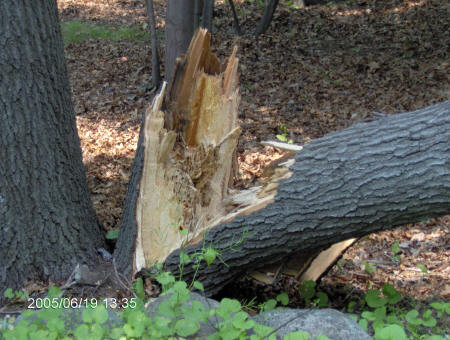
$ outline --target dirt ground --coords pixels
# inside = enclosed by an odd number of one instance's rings
[[[214,20],[212,49],[222,60],[230,54],[233,45],[237,45],[240,62],[240,89],[242,96],[239,117],[243,132],[237,149],[242,179],[249,180],[260,175],[265,165],[282,154],[278,151],[258,144],[263,140],[276,140],[276,135],[285,133],[294,143],[302,144],[331,132],[343,129],[378,112],[390,114],[408,111],[450,99],[449,67],[450,25],[450,4],[439,0],[385,0],[349,0],[297,9],[288,8],[283,0],[267,33],[258,37],[252,35],[263,10],[257,1],[235,1],[244,36],[234,35],[231,13],[225,2],[218,0]],[[86,40],[66,46],[66,55],[83,154],[93,201],[98,214],[107,230],[118,227],[137,141],[141,114],[152,95],[150,41]],[[337,298],[335,305],[345,304],[349,294],[348,289],[339,297],[339,287],[351,287],[351,291],[362,291],[389,282],[402,292],[419,300],[450,298],[449,232],[450,215],[364,237],[345,252],[338,266],[334,266],[321,282],[321,288]],[[124,26],[137,26],[145,29],[147,25],[143,0],[58,0],[61,21],[80,20]],[[244,278],[239,284],[240,296],[251,298],[255,291],[265,292],[270,296],[273,291],[284,290],[293,295],[298,284],[293,278],[284,277],[275,288],[260,286]],[[156,0],[155,6],[160,44],[164,45],[165,1]],[[398,240],[400,260],[394,260],[392,246]],[[366,262],[376,269],[375,273],[366,273]],[[417,265],[423,265],[429,271],[425,274]]]

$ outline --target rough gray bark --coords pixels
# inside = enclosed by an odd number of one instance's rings
[[[260,21],[256,29],[254,34],[257,35],[265,33],[269,26],[273,18],[273,15],[277,7],[279,0],[267,0],[266,3],[266,7],[265,7],[263,16]]]
[[[96,248],[104,244],[101,228],[91,203],[89,190],[87,186],[72,104],[57,10],[56,1],[38,0],[32,7],[29,3],[6,0],[0,2],[0,115],[0,300],[6,287],[17,288],[30,280],[48,280],[56,281],[68,278],[76,263],[93,263],[97,261]]]
[[[217,260],[210,266],[203,265],[197,273],[197,277],[203,284],[208,294],[216,293],[223,286],[246,272],[287,257],[293,252],[314,249],[353,237],[358,237],[374,232],[450,213],[450,100],[418,111],[386,117],[367,124],[358,124],[351,128],[314,140],[297,153],[292,177],[279,183],[275,202],[254,213],[236,218],[232,221],[213,228],[205,237],[202,243],[186,247],[185,252],[191,255],[210,245],[219,251],[225,264]],[[180,250],[176,250],[166,259],[165,268],[174,273],[178,272]],[[193,278],[195,269],[189,264],[184,266],[183,277],[188,280]],[[243,237],[241,245],[232,246]]]
[[[145,115],[143,115],[140,126],[140,133],[133,165],[123,209],[117,242],[113,256],[114,256],[115,262],[119,271],[128,277],[132,274],[132,254],[134,253],[137,228],[136,215],[137,197],[139,193],[139,183],[141,178],[143,166],[144,145],[143,144],[143,130],[145,119]]]
[[[165,79],[169,82],[172,76],[176,58],[186,52],[194,32],[194,28],[195,0],[185,0],[181,1],[177,0],[167,0],[166,24],[165,39],[166,43],[165,66]]]
[[[157,38],[156,29],[156,23],[154,13],[153,0],[146,0],[146,4],[147,14],[149,21],[149,27],[151,39],[152,59],[152,76],[153,84],[154,88],[158,88],[161,81],[160,68],[160,63],[158,42]]]

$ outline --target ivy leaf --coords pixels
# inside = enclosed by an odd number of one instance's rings
[[[210,247],[205,251],[204,256],[204,258],[208,266],[216,259],[217,255],[217,251]]]
[[[387,302],[387,299],[385,298],[380,297],[380,291],[376,290],[369,290],[365,295],[365,299],[369,307],[376,308],[384,306]]]
[[[263,325],[259,324],[255,324],[253,329],[254,331],[259,337],[259,338],[257,339],[266,337],[267,335],[273,331],[273,328]]]
[[[200,291],[204,291],[204,288],[202,283],[198,281],[196,281],[193,283],[193,287],[198,290]]]
[[[87,325],[85,324],[81,324],[83,325],[78,326],[75,331],[74,334],[75,338],[78,339],[88,339],[89,337],[89,329]]]
[[[14,297],[14,294],[11,288],[7,288],[9,289],[6,289],[4,293],[4,297],[11,299]]]
[[[386,340],[406,340],[407,338],[406,334],[403,329],[403,328],[398,325],[389,325],[385,327],[376,332],[374,337],[375,339]]]
[[[283,293],[279,294],[276,298],[276,300],[282,304],[284,306],[286,306],[289,302],[289,297],[287,293]]]
[[[315,288],[316,284],[315,282],[311,280],[309,280],[302,282],[302,283],[299,287],[299,292],[302,297],[307,301],[311,300],[315,295]]]
[[[398,303],[402,298],[402,295],[397,291],[393,285],[389,284],[384,284],[382,287],[382,291],[385,296],[387,297],[388,301],[388,303],[393,305]]]
[[[83,322],[88,323],[92,323],[94,319],[93,316],[93,309],[91,308],[87,308],[83,310],[82,314],[82,318]]]
[[[190,262],[191,261],[191,257],[188,255],[183,251],[181,251],[180,254],[180,264],[186,264]]]
[[[263,305],[263,310],[265,311],[269,311],[273,310],[276,306],[277,303],[276,300],[272,299],[270,299],[266,301]]]
[[[359,327],[365,331],[367,332],[368,330],[368,323],[367,319],[363,318],[358,321],[358,323]]]
[[[198,322],[193,322],[192,320],[182,319],[176,322],[174,326],[178,335],[182,337],[185,337],[190,336],[196,333],[200,328],[200,326]]]
[[[245,312],[241,311],[237,313],[236,314],[232,321],[232,325],[236,328],[242,330],[246,330],[252,328],[254,325],[254,321],[250,320],[251,321],[245,320],[248,318],[248,314]]]
[[[226,319],[232,314],[230,313],[236,313],[241,310],[241,305],[239,301],[233,299],[225,298],[221,300],[221,302],[219,307],[217,308],[216,313],[219,317]]]
[[[418,312],[417,310],[411,310],[406,314],[405,319],[409,324],[414,325],[419,325],[422,323],[420,319],[418,318],[417,318],[419,313]]]
[[[174,310],[171,304],[168,300],[165,300],[160,303],[158,307],[158,312],[163,315],[169,317],[175,317],[176,315]]]
[[[317,292],[316,297],[317,295],[317,306],[320,307],[325,307],[328,303],[328,297],[326,293],[322,292]]]
[[[100,325],[104,323],[108,320],[109,316],[105,306],[102,304],[93,309],[92,317],[94,322],[95,322]]]
[[[142,300],[145,298],[145,291],[143,286],[143,282],[142,278],[138,278],[134,284],[133,285],[134,290],[138,298]]]
[[[96,323],[91,326],[89,332],[90,330],[90,339],[102,339],[104,334],[104,330],[102,326],[101,325]]]

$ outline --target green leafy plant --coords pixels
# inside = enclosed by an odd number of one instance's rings
[[[374,334],[373,338],[377,340],[418,339],[444,339],[437,334],[445,334],[449,330],[442,330],[436,327],[437,322],[431,309],[425,310],[421,315],[415,308],[406,313],[404,309],[397,307],[398,303],[403,300],[402,296],[391,284],[384,284],[380,290],[371,289],[364,295],[364,302],[370,309],[362,311],[361,318],[354,314],[352,316],[363,329]],[[436,310],[437,317],[442,316],[446,307],[445,303],[436,302],[429,305]],[[353,313],[357,305],[355,302],[348,305],[348,311]],[[412,305],[416,304],[411,299],[407,299],[407,303]],[[432,331],[436,335],[429,336]]]
[[[154,276],[162,288],[162,295],[169,296],[158,305],[159,316],[151,318],[146,315],[144,301],[145,293],[142,278],[137,279],[133,286],[133,290],[138,299],[134,308],[128,307],[120,314],[122,325],[114,328],[106,326],[109,316],[105,303],[86,306],[81,313],[82,323],[77,325],[72,329],[67,329],[61,316],[62,308],[50,308],[41,310],[37,313],[31,310],[27,311],[22,314],[23,319],[13,326],[10,322],[0,322],[2,326],[0,336],[6,340],[13,339],[123,339],[127,338],[140,339],[179,339],[194,335],[198,332],[201,322],[206,322],[213,314],[223,319],[215,325],[217,331],[211,335],[208,339],[251,339],[256,340],[269,339],[276,340],[276,333],[272,328],[258,324],[249,318],[248,314],[242,310],[242,305],[236,300],[224,298],[218,308],[207,311],[201,302],[192,299],[190,306],[186,303],[190,298],[190,291],[186,282],[176,279],[171,273],[160,271]],[[284,339],[307,339],[309,334],[296,332],[288,335]],[[289,301],[287,294],[282,293],[274,301],[286,306]],[[49,291],[49,298],[54,299],[61,295],[61,290],[53,286]],[[204,286],[196,280],[191,286],[202,291]],[[9,297],[16,298],[11,289],[4,294]],[[247,334],[251,329],[254,334]]]
[[[312,305],[318,307],[325,307],[328,303],[328,296],[324,293],[316,290],[316,282],[311,280],[306,281],[302,282],[298,289],[301,297],[305,300],[306,305]]]
[[[63,293],[59,287],[50,287],[47,297],[52,303],[51,307],[37,311],[29,310],[22,313],[22,319],[14,324],[14,319],[0,320],[0,339],[125,339],[180,339],[193,336],[199,331],[201,322],[209,322],[214,315],[220,318],[214,324],[216,331],[207,339],[249,339],[253,340],[276,339],[276,331],[269,327],[256,323],[242,307],[251,306],[252,302],[243,305],[237,300],[224,298],[217,309],[206,310],[201,301],[191,300],[191,288],[202,292],[205,287],[198,281],[194,280],[189,284],[170,273],[162,270],[162,264],[157,264],[154,277],[161,286],[163,296],[167,296],[157,307],[158,315],[151,318],[147,314],[145,308],[145,291],[142,278],[137,278],[132,287],[137,303],[127,305],[119,315],[120,327],[108,325],[109,314],[106,303],[90,303],[80,310],[82,322],[70,328],[66,328],[59,302]],[[394,306],[402,300],[401,294],[390,284],[384,284],[380,290],[369,290],[364,297],[364,302],[370,310],[362,311],[359,323],[361,327],[373,332],[375,340],[396,339],[424,339],[438,340],[444,338],[437,334],[427,337],[431,332],[445,334],[446,330],[437,329],[436,317],[441,318],[450,311],[450,304],[446,302],[435,302],[421,314],[415,308],[406,313]],[[309,305],[320,307],[328,305],[328,296],[324,293],[316,290],[316,282],[305,280],[299,288],[299,293]],[[204,245],[199,253],[188,255],[181,255],[180,262],[193,261],[196,266],[203,263],[207,266],[222,256],[212,245]],[[282,293],[274,299],[270,299],[260,306],[261,311],[270,311],[279,305],[285,306],[290,302],[287,293]],[[4,294],[9,300],[23,300],[28,294],[7,289]],[[310,335],[304,332],[293,332],[283,338],[288,340],[309,339]],[[246,238],[245,232],[229,249],[236,247]],[[354,302],[348,304],[348,311],[353,313],[358,304]],[[316,339],[327,340],[326,336],[320,335]]]
[[[379,340],[404,340],[408,339],[406,334],[402,327],[396,324],[391,324],[377,330],[374,335],[374,339]]]
[[[448,315],[450,315],[450,302],[435,302],[430,304],[430,306],[436,310],[437,310],[437,317],[440,318],[442,317],[445,312]]]
[[[280,302],[282,306],[286,306],[289,302],[289,298],[287,294],[285,293],[281,293],[274,299],[270,299],[263,303],[259,306],[261,312],[266,311],[270,311],[275,309]]]
[[[430,327],[430,328],[436,326],[437,323],[435,318],[432,316],[432,312],[429,308],[422,314],[422,318],[420,317],[419,316],[419,312],[416,310],[411,310],[406,314],[405,319],[407,323],[407,328],[412,334],[417,335],[419,334],[419,330],[421,326]]]
[[[375,334],[390,325],[400,325],[401,323],[393,311],[392,306],[398,303],[402,298],[401,294],[390,284],[384,284],[381,291],[372,289],[367,292],[364,297],[365,303],[373,310],[362,311],[361,318],[358,322],[361,328],[367,331],[369,330],[369,325],[374,329]],[[384,334],[391,334],[390,331],[384,331]],[[397,328],[393,328],[394,331]]]
[[[364,266],[364,270],[367,274],[371,275],[376,272],[375,266],[371,264],[364,260],[361,261],[361,262]]]
[[[25,291],[14,291],[10,288],[7,288],[4,293],[4,297],[16,301],[26,301],[28,298],[29,297],[27,292]]]
[[[276,137],[279,140],[283,142],[286,142],[292,145],[293,141],[292,139],[288,139],[288,131],[286,125],[282,124],[280,124],[279,129],[281,130],[281,134],[277,134]]]
[[[400,260],[400,255],[402,251],[399,246],[399,242],[398,240],[394,243],[393,243],[391,247],[393,255],[392,259],[397,262],[401,261]]]

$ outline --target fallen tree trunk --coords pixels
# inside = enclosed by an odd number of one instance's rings
[[[395,227],[450,213],[450,100],[421,110],[388,117],[366,124],[358,124],[353,127],[313,141],[297,154],[291,169],[293,173],[289,179],[281,180],[274,198],[267,206],[249,215],[237,217],[230,221],[225,221],[208,232],[204,241],[187,247],[184,251],[189,255],[201,250],[204,243],[222,252],[221,256],[226,266],[218,261],[207,267],[203,266],[198,273],[198,277],[203,283],[209,293],[214,293],[234,278],[302,250],[314,250],[349,238],[362,236],[376,231]],[[166,258],[165,265],[168,270],[178,272],[179,249]],[[185,265],[183,276],[192,279],[195,269]],[[245,238],[241,244],[233,248],[233,244],[244,234]]]
[[[196,268],[195,263],[184,263],[183,277],[188,280],[196,276],[204,285],[208,294],[214,293],[235,278],[281,260],[290,260],[294,254],[311,252],[317,255],[323,249],[337,242],[413,222],[450,213],[450,101],[412,112],[386,117],[314,140],[297,153],[290,168],[276,169],[268,180],[253,188],[239,192],[228,188],[232,185],[234,151],[239,131],[235,121],[239,99],[237,88],[237,60],[234,52],[226,66],[221,67],[209,50],[209,35],[201,29],[191,43],[186,58],[178,60],[174,81],[167,95],[160,94],[147,112],[128,192],[115,257],[119,269],[129,275],[150,267],[157,262],[164,262],[165,268],[176,274],[179,270],[181,249],[190,256],[204,252],[209,246],[218,251],[221,260]]]

